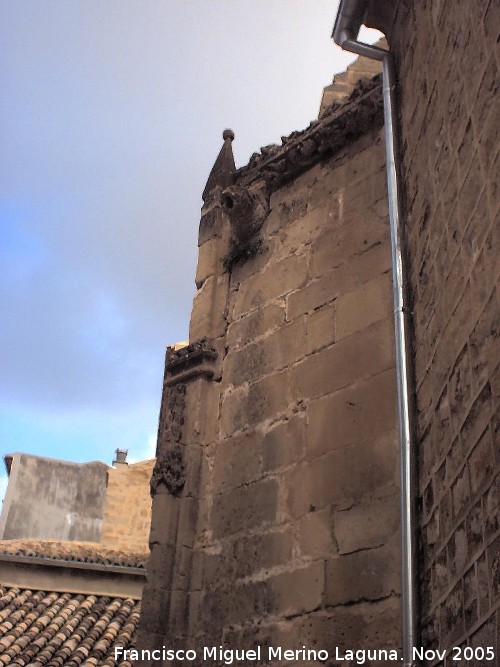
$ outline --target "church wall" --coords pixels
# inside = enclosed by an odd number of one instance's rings
[[[264,245],[257,255],[231,270],[226,306],[226,354],[223,362],[217,442],[207,453],[206,500],[207,508],[203,590],[196,630],[232,645],[276,642],[277,632],[288,647],[301,647],[305,637],[296,627],[308,625],[310,642],[327,650],[338,638],[327,627],[372,615],[380,605],[388,625],[384,640],[397,647],[399,635],[398,606],[399,579],[398,456],[396,428],[394,353],[389,235],[385,197],[385,174],[383,134],[363,138],[345,155],[318,165],[271,195],[269,214],[259,234]],[[346,630],[349,641],[361,646],[376,640],[367,625],[364,636]],[[346,615],[343,608],[354,604]]]
[[[280,182],[263,185],[260,172],[238,171],[232,179],[238,187],[269,196],[264,222],[250,244],[247,256],[236,260],[227,213],[221,205],[221,186],[205,199],[200,228],[200,248],[189,345],[184,351],[168,350],[153,489],[151,552],[137,648],[176,646],[200,650],[204,646],[252,647],[256,644],[300,648],[305,644],[315,649],[400,647],[399,474],[390,247],[386,197],[384,141],[378,96],[376,115],[349,140],[343,138],[337,149]]]
[[[498,37],[500,29],[500,8],[497,1],[455,2],[444,0],[437,2],[409,2],[381,3],[376,7],[396,57],[400,96],[405,212],[408,234],[410,278],[413,296],[418,432],[420,467],[421,598],[424,644],[443,649],[463,645],[495,647],[498,660],[500,628],[500,548],[499,501],[500,443],[498,429],[500,385],[498,342],[500,305],[498,287],[500,246],[499,205]]]

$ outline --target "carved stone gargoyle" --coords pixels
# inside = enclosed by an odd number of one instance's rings
[[[247,245],[258,232],[262,226],[269,212],[269,202],[265,186],[259,182],[248,186],[231,185],[224,190],[221,195],[221,205],[228,217],[231,228],[231,244],[237,248]]]

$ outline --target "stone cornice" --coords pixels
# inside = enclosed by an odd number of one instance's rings
[[[180,383],[185,383],[198,377],[203,376],[209,379],[213,377],[215,361],[218,354],[208,339],[201,339],[190,344],[185,347],[178,350],[169,349],[167,353],[165,379],[165,386],[171,386]]]
[[[31,539],[0,540],[0,559],[11,558],[23,558],[74,564],[75,567],[86,566],[92,567],[96,566],[108,568],[112,567],[143,568],[148,556],[147,551],[132,551],[110,547],[100,543],[85,542],[69,540],[49,540]]]
[[[69,593],[103,595],[117,597],[129,597],[140,600],[145,581],[145,567],[118,566],[111,564],[62,560],[53,558],[24,556],[16,554],[0,554],[0,582],[5,586]]]
[[[260,153],[253,154],[247,165],[237,170],[234,175],[234,182],[238,185],[247,185],[258,180],[265,181],[268,191],[272,191],[309,168],[317,162],[334,154],[358,137],[383,124],[383,106],[381,82],[381,76],[377,75],[372,79],[360,80],[347,101],[341,104],[334,103],[318,121],[313,121],[308,128],[299,132],[294,132],[287,137],[282,137],[282,146],[272,145],[262,148]]]

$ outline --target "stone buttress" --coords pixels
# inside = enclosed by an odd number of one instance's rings
[[[387,216],[383,124],[380,82],[378,77],[359,83],[346,101],[334,104],[305,130],[283,138],[281,146],[266,146],[242,168],[235,171],[231,148],[233,134],[229,130],[205,189],[199,236],[199,258],[188,348],[168,350],[159,430],[158,459],[152,480],[153,506],[150,561],[137,648],[178,647],[197,651],[196,665],[220,664],[203,656],[203,647],[224,646],[232,650],[262,646],[262,664],[268,664],[266,647],[327,649],[332,665],[336,649],[399,648],[399,480],[389,228]],[[317,664],[299,658],[297,664]]]

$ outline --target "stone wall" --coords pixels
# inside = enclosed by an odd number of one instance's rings
[[[81,464],[22,454],[13,454],[11,462],[9,482],[3,506],[0,527],[1,539],[24,539],[29,538],[74,540],[98,542],[101,532],[106,486],[107,465],[100,462]]]
[[[360,79],[370,79],[383,70],[380,62],[360,56],[343,72],[337,74],[333,77],[332,84],[324,88],[320,105],[319,117],[334,103],[341,103],[347,99],[355,87],[358,83]],[[376,45],[380,48],[387,48],[387,44],[385,39],[381,39]]]
[[[133,464],[119,464],[112,468],[101,462],[81,464],[23,454],[15,454],[8,458],[10,467],[9,482],[0,520],[0,535],[3,540],[28,539],[64,540],[100,543],[119,550],[146,552],[151,520],[151,499],[149,482],[155,461],[148,460]]]
[[[131,464],[116,464],[116,467],[108,469],[108,478],[100,542],[104,545],[126,550],[131,549],[146,549],[148,542],[151,519],[151,500],[149,482],[155,461],[153,459]]]
[[[225,132],[225,143],[207,185],[201,223],[197,287],[191,322],[190,346],[180,351],[168,350],[158,441],[158,460],[151,483],[154,492],[150,558],[138,647],[180,646],[200,650],[202,646],[252,647],[258,645],[316,649],[400,647],[399,482],[389,231],[387,215],[384,152],[379,82],[356,90],[351,99],[303,133],[292,135],[283,147],[269,147],[230,178],[230,135]]]
[[[449,1],[416,3],[405,0],[394,4],[378,2],[371,24],[386,30],[396,56],[400,96],[406,219],[408,231],[410,274],[413,291],[421,506],[423,644],[445,648],[468,644],[472,646],[495,646],[500,656],[500,577],[499,485],[500,445],[498,430],[500,384],[498,339],[500,304],[498,288],[499,260],[499,126],[498,85],[500,6],[497,1],[458,2]]]

